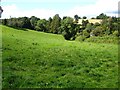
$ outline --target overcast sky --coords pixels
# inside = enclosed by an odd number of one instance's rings
[[[13,17],[17,17],[28,16],[26,17],[36,16],[42,19],[43,18],[49,19],[47,18],[52,17],[56,14],[58,14],[61,16],[59,17],[68,16],[74,17],[76,14],[80,16],[80,17],[85,16],[92,18],[90,17],[95,17],[101,13],[104,13],[110,16],[118,16],[117,11],[118,13],[118,1],[120,0],[1,0],[1,5],[4,11],[2,15],[2,18],[9,18],[10,16]]]

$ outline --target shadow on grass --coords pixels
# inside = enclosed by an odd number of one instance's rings
[[[28,31],[26,28],[22,28],[9,26],[8,27],[19,30]]]

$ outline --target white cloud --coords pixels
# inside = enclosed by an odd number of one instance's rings
[[[40,9],[26,10],[28,11],[24,10],[20,10],[14,3],[14,5],[6,6],[3,7],[4,13],[3,11],[2,18],[9,18],[10,16],[13,17],[22,17],[27,16],[28,17],[35,16],[41,18],[41,19],[46,18],[48,19],[51,15],[52,18],[56,13],[54,10],[46,9]]]
[[[14,5],[6,6],[1,7],[3,8],[2,18],[8,18],[12,15],[14,14],[12,13],[17,14],[18,7],[17,9],[16,5],[12,4]]]
[[[118,0],[96,0],[98,1],[94,4],[89,5],[85,6],[77,6],[73,8],[73,9],[68,11],[66,14],[66,15],[74,17],[73,16],[76,14],[78,14],[80,16],[86,16],[90,17],[98,15],[101,13],[104,13],[111,16],[117,16],[117,14],[107,13],[110,12],[117,11],[118,9]]]
[[[15,17],[27,16],[28,17],[32,16],[36,16],[42,19],[43,18],[49,19],[47,18],[52,17],[56,14],[60,14],[61,17],[65,16],[69,16],[74,17],[75,14],[77,14],[82,17],[82,16],[93,17],[94,17],[100,14],[101,13],[106,13],[107,15],[114,16],[118,16],[117,14],[109,13],[107,12],[117,11],[118,9],[118,1],[120,0],[96,0],[96,3],[95,4],[91,4],[84,6],[80,6],[70,7],[73,8],[66,11],[65,10],[59,11],[59,10],[57,11],[49,9],[40,8],[29,10],[22,10],[15,5],[15,4],[7,6],[3,6],[3,9],[4,11],[2,15],[2,18],[9,18],[10,16]],[[16,0],[11,0],[14,1]],[[34,0],[37,1],[39,0]],[[66,0],[61,0],[64,1]]]
[[[70,3],[74,2],[72,3],[76,2],[80,3],[78,2],[87,2],[96,1],[94,0],[89,0],[91,1],[85,0],[2,0],[3,4],[5,2],[16,2],[20,3],[18,2],[22,3],[20,2],[27,3],[25,2],[30,3],[37,3],[35,2],[40,3],[44,3],[42,2],[47,3]]]
[[[25,16],[29,17],[34,16],[38,17],[42,19],[44,18],[48,19],[51,15],[52,18],[56,13],[55,11],[47,9],[32,9],[34,10],[24,11],[23,11],[21,16]]]

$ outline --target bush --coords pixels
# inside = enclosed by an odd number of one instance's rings
[[[79,41],[81,42],[85,40],[87,38],[84,36],[80,36],[76,37],[77,38],[74,40]]]
[[[118,31],[119,30],[113,32],[113,34],[114,36],[118,37],[119,35]]]
[[[65,32],[62,32],[63,37],[67,40],[70,40],[71,37],[70,34],[64,31]]]
[[[103,28],[99,26],[95,28],[92,32],[95,36],[102,36],[103,34]]]
[[[87,38],[89,38],[90,37],[90,33],[87,32],[87,30],[83,30],[83,36]]]
[[[101,43],[112,43],[117,44],[118,42],[118,38],[113,36],[107,36],[101,37],[97,36],[99,37],[93,36],[89,38],[84,41],[90,42]]]

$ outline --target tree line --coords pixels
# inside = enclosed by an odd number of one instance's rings
[[[51,16],[48,20],[44,19],[41,19],[37,17],[33,16],[29,17],[31,18],[26,17],[12,18],[12,17],[9,19],[2,19],[2,24],[10,27],[17,28],[25,28],[43,32],[57,34],[62,34],[66,40],[75,40],[77,36],[78,37],[80,36],[84,37],[84,39],[88,38],[92,36],[99,36],[101,37],[107,35],[112,35],[116,37],[118,37],[120,36],[120,32],[119,34],[118,30],[120,26],[120,18],[107,16],[106,14],[102,13],[100,15],[95,18],[91,18],[94,19],[102,19],[102,22],[100,23],[94,23],[96,24],[91,23],[87,20],[83,20],[88,18],[85,16],[82,17],[82,18],[77,15],[74,16],[74,18],[67,16],[62,17],[64,18],[60,18],[59,14],[57,14],[51,18]],[[78,20],[80,19],[84,19],[82,20],[82,24],[78,24]]]

